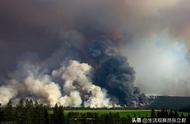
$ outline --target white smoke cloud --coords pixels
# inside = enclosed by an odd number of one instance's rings
[[[81,106],[81,101],[80,99],[84,99],[85,99],[84,104],[85,107],[90,107],[94,108],[99,107],[111,107],[111,105],[110,101],[106,96],[106,92],[102,90],[99,86],[94,85],[90,80],[88,76],[92,68],[91,66],[85,63],[80,64],[78,61],[70,61],[69,66],[68,66],[65,68],[63,67],[58,70],[53,71],[53,75],[56,76],[61,76],[61,77],[64,81],[63,86],[63,90],[64,94],[67,94],[60,102],[61,105],[65,106],[65,102],[64,99],[68,100],[71,105],[74,103],[75,106],[80,106]],[[76,105],[76,100],[79,103]],[[66,106],[68,106],[68,103],[66,103]],[[76,98],[81,98],[77,100],[76,99]]]
[[[0,103],[3,105],[7,104],[11,98],[15,97],[16,93],[17,95],[17,90],[13,89],[12,86],[4,86],[0,87]]]
[[[59,86],[53,82],[50,81],[52,80],[49,80],[48,76],[45,76],[41,79],[35,79],[34,77],[30,76],[26,78],[24,82],[26,87],[26,92],[29,92],[33,95],[37,96],[46,100],[46,102],[47,102],[52,106],[56,104],[61,96],[61,94]]]
[[[59,103],[60,104],[66,107],[71,107],[69,106],[76,107],[80,107],[82,103],[82,100],[79,92],[77,91],[71,91],[69,95],[65,95],[64,97],[60,98]]]
[[[24,64],[24,67],[19,70],[15,73],[17,79],[11,79],[6,86],[1,86],[0,89],[0,102],[3,105],[7,104],[10,100],[15,98],[19,99],[19,94],[29,94],[36,97],[37,98],[42,102],[51,106],[54,106],[56,103],[65,107],[80,107],[82,106],[94,108],[101,107],[111,107],[111,103],[109,98],[107,98],[107,95],[105,91],[100,88],[100,87],[93,84],[90,80],[89,75],[91,71],[92,67],[89,65],[85,63],[79,63],[78,61],[70,60],[68,66],[63,66],[58,69],[52,71],[52,74],[45,74],[39,71],[39,67],[31,65]],[[62,86],[58,83],[54,82],[53,79],[57,79],[61,80],[62,84]],[[18,79],[18,74],[20,75],[20,79]],[[30,70],[25,70],[25,69],[29,69]],[[61,89],[63,86],[62,90]]]
[[[89,90],[88,92],[90,92],[92,94],[86,102],[85,100],[84,106],[87,107],[88,107],[88,106],[92,108],[103,107],[111,107],[111,105],[109,99],[106,98],[106,92],[103,92],[100,87],[98,87],[94,85],[92,85]]]

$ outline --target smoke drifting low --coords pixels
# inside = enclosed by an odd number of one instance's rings
[[[83,63],[79,63],[78,61],[71,60],[68,65],[67,67],[63,66],[56,70],[53,70],[51,74],[45,74],[39,71],[39,67],[38,67],[31,65],[25,65],[24,70],[19,70],[15,73],[22,75],[22,72],[25,72],[25,76],[21,77],[23,78],[15,79],[19,77],[16,77],[8,81],[8,85],[7,85],[0,87],[0,102],[4,105],[8,103],[11,99],[15,98],[19,98],[19,96],[25,97],[32,96],[37,97],[40,102],[54,106],[56,103],[63,106],[68,107],[80,107],[82,106],[94,108],[101,107],[111,107],[112,105],[109,98],[107,98],[107,94],[106,93],[103,89],[98,86],[94,85],[90,80],[88,76],[91,70],[91,66],[87,64]],[[59,84],[55,81],[53,80],[59,80]]]

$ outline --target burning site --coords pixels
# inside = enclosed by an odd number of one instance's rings
[[[160,117],[158,112],[173,112],[168,109],[174,109],[183,120],[180,111],[188,121],[188,115],[190,103],[190,68],[189,51],[190,27],[189,23],[190,17],[190,2],[186,0],[116,0],[16,0],[0,0],[0,68],[0,102],[1,106],[0,113],[0,118],[5,116],[7,106],[13,106],[13,114],[19,105],[25,108],[31,105],[36,109],[35,104],[47,107],[47,113],[54,113],[58,112],[59,108],[63,111],[69,111],[66,117],[62,111],[64,118],[62,122],[67,123],[74,123],[72,119],[67,119],[70,114],[74,116],[76,113],[68,108],[80,109],[79,108],[94,110],[108,109],[120,109],[123,111],[128,108],[139,109],[157,109],[154,117]],[[47,122],[59,124],[54,117],[55,116],[50,114]],[[5,123],[10,120],[5,117],[1,121]],[[16,119],[12,119],[13,123],[22,123]],[[153,118],[153,111],[150,110],[146,117],[149,117],[149,112]],[[120,114],[116,117],[122,117]],[[55,120],[51,121],[52,117]]]

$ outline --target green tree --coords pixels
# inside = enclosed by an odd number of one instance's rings
[[[33,124],[33,121],[34,119],[32,115],[33,114],[34,114],[33,110],[34,112],[33,100],[27,100],[29,99],[25,100],[25,107],[24,108],[26,113],[24,114],[26,114],[26,118],[27,124]]]
[[[151,112],[151,117],[154,118],[156,117],[156,114],[154,109],[152,109]]]
[[[174,117],[177,118],[179,117],[179,115],[177,111],[174,112]]]
[[[3,118],[3,112],[2,107],[0,102],[0,124]]]
[[[49,124],[49,119],[48,108],[46,106],[44,109],[44,116],[45,122],[44,120],[45,124]]]
[[[53,120],[55,124],[64,124],[64,115],[63,112],[64,114],[63,107],[62,106],[58,106],[57,103],[53,109]]]
[[[15,114],[16,118],[15,121],[19,124],[25,124],[26,122],[26,118],[25,114],[26,116],[24,104],[24,99],[21,99],[17,105],[16,106],[15,111],[16,109]]]
[[[14,111],[12,106],[12,102],[10,100],[9,103],[4,107],[3,112],[3,116],[5,121],[13,121],[14,119]]]

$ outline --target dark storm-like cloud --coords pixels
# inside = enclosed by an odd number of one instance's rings
[[[42,73],[49,73],[72,59],[91,64],[94,68],[95,73],[93,82],[103,88],[119,103],[125,104],[134,101],[139,102],[140,92],[136,92],[137,90],[134,85],[134,80],[135,78],[133,68],[129,66],[129,65],[124,57],[115,53],[121,41],[122,34],[121,30],[121,26],[123,23],[118,12],[117,6],[122,4],[112,1],[109,2],[105,0],[104,2],[96,1],[98,2],[82,0],[76,2],[60,1],[50,2],[52,1],[13,1],[12,2],[2,1],[1,15],[4,16],[1,24],[3,27],[1,32],[3,33],[1,39],[6,42],[15,46],[10,50],[10,57],[17,57],[24,56],[19,59],[18,70],[25,68],[26,63],[40,66],[40,69],[29,72],[29,76],[32,72],[32,78],[36,76],[35,73],[39,71],[39,76]],[[13,79],[7,82],[9,82],[7,86],[1,87],[2,90],[9,93],[13,86],[15,92],[5,99],[5,103],[9,99],[16,96],[19,92],[23,92],[22,87],[36,82],[34,79],[31,83],[29,78],[29,83],[23,85],[19,82],[24,82],[28,79],[26,75],[16,71],[9,76]],[[105,70],[108,64],[110,66],[114,65],[108,73]],[[112,91],[117,84],[120,87],[115,89],[121,96],[115,92]],[[25,54],[30,52],[38,55],[37,59],[33,55]],[[40,96],[41,92],[37,92],[36,90],[26,94],[34,93],[35,92]],[[101,75],[105,75],[103,79],[97,79]],[[21,87],[17,87],[17,82]],[[54,89],[57,85],[55,83]],[[102,60],[102,62],[98,60]]]
[[[19,1],[9,0],[11,1],[2,0],[0,4],[1,8],[0,15],[1,19],[0,24],[0,38],[2,55],[3,61],[2,59],[1,69],[4,74],[6,72],[6,68],[9,69],[9,67],[14,67],[18,57],[27,52],[36,52],[43,57],[43,56],[47,57],[47,54],[56,50],[66,40],[65,39],[69,42],[73,42],[74,46],[83,45],[87,38],[89,38],[93,35],[99,34],[103,35],[110,29],[105,29],[113,27],[107,23],[108,27],[102,23],[109,16],[111,21],[111,15],[105,16],[101,16],[100,18],[96,18],[100,13],[104,11],[105,2],[102,6],[99,2],[75,1],[59,1],[61,0],[53,1],[46,1],[24,0],[17,0]],[[110,10],[106,10],[102,15],[106,15],[105,13]],[[101,9],[96,8],[100,5]],[[99,25],[95,27],[95,23]],[[72,34],[72,38],[68,35]]]
[[[95,69],[94,82],[100,86],[106,89],[113,99],[123,104],[127,103],[129,104],[132,102],[142,103],[146,102],[146,98],[141,94],[138,88],[134,86],[135,78],[135,72],[133,68],[129,65],[127,59],[114,50],[114,48],[113,44],[103,39],[97,41],[94,41],[88,49],[89,57],[95,61],[96,61]]]

